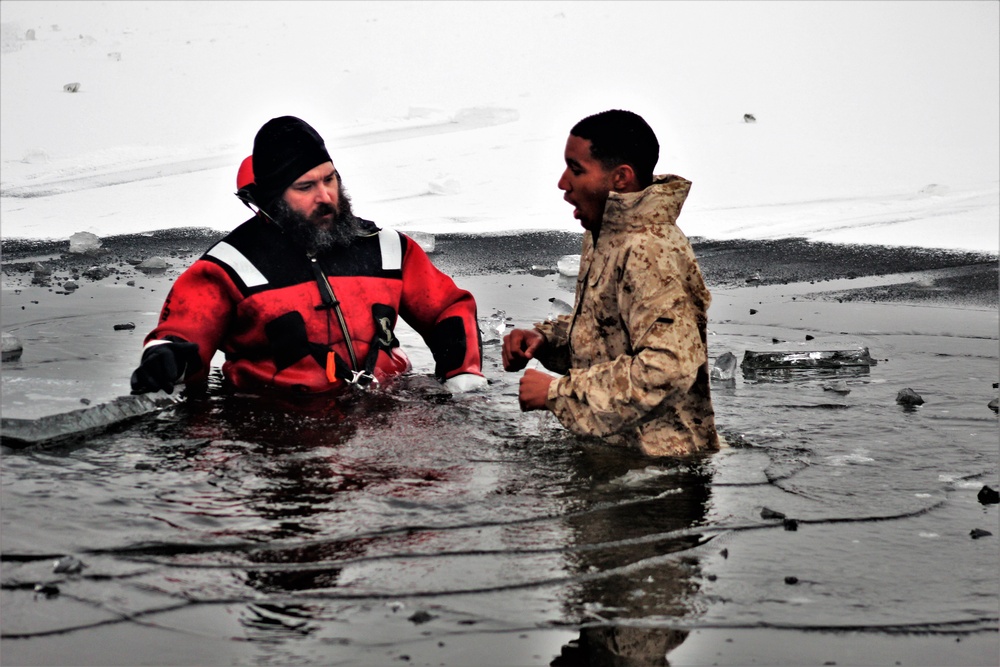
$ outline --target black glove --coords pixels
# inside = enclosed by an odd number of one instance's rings
[[[181,341],[173,341],[147,347],[143,353],[139,367],[134,371],[131,377],[132,395],[163,390],[167,393],[172,393],[175,384],[182,379],[188,370],[196,370],[201,364],[198,352],[198,344]]]

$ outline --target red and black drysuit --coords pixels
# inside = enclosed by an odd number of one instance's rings
[[[197,342],[200,364],[190,364],[181,382],[204,380],[216,349],[224,351],[223,375],[236,388],[249,391],[279,389],[305,393],[339,390],[360,373],[369,373],[380,381],[410,370],[411,365],[393,332],[399,316],[421,335],[435,357],[435,375],[442,380],[464,373],[481,375],[482,350],[474,298],[433,265],[422,248],[406,235],[361,220],[365,232],[348,247],[331,250],[311,259],[273,224],[254,216],[212,247],[177,279],[163,305],[158,325],[145,339],[146,347],[165,341]],[[349,331],[353,355],[341,331]],[[343,324],[333,303],[338,299]]]

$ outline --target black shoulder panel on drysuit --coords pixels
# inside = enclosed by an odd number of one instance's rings
[[[314,281],[311,264],[302,249],[298,247],[274,224],[255,217],[243,223],[205,253],[201,258],[217,264],[224,269],[245,297],[265,291]],[[377,227],[371,221],[360,220],[365,236],[360,236],[347,248],[335,248],[318,256],[317,261],[324,274],[331,277],[337,276],[378,277],[392,279],[402,279],[402,269],[383,270],[381,249]],[[405,257],[407,238],[398,234],[402,253]],[[293,261],[300,256],[303,261]]]

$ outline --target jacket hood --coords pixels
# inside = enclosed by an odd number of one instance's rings
[[[653,183],[642,191],[626,193],[610,192],[606,205],[602,225],[602,231],[611,228],[625,229],[660,224],[675,224],[692,185],[691,181],[677,175],[667,174],[654,176]]]

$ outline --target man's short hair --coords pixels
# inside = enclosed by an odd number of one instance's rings
[[[571,130],[571,134],[591,142],[591,156],[600,162],[606,171],[623,164],[629,164],[636,173],[640,186],[644,188],[652,183],[653,172],[659,156],[659,144],[654,132],[642,117],[632,112],[623,110],[608,110],[587,117],[577,123]]]

